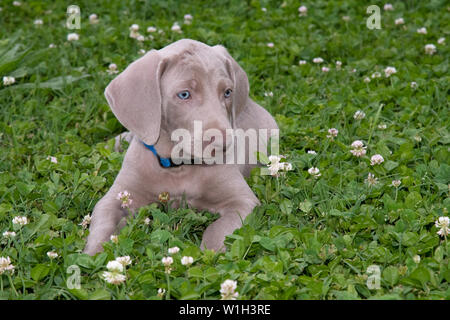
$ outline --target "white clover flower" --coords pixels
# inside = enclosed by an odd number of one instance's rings
[[[416,89],[418,88],[418,84],[417,83],[413,81],[413,82],[410,83],[410,87],[415,90]]]
[[[351,146],[353,149],[349,151],[356,157],[361,157],[365,155],[366,153],[366,148],[368,147],[365,147],[362,141],[358,140],[355,140],[351,145]]]
[[[315,167],[312,167],[308,169],[308,173],[314,177],[315,178],[317,178],[321,176],[320,171],[319,169]]]
[[[151,219],[147,217],[146,219],[145,217],[144,223],[145,225],[149,225],[151,221]]]
[[[157,28],[153,26],[151,26],[147,28],[147,32],[149,33],[153,33],[157,31]]]
[[[115,260],[115,261],[120,263],[123,267],[125,267],[131,264],[132,262],[131,258],[129,257],[131,256],[124,256],[120,257],[117,257]]]
[[[108,262],[106,267],[108,271],[103,272],[102,276],[104,280],[105,280],[109,283],[114,284],[119,284],[123,283],[126,279],[126,276],[122,273],[127,265],[131,264],[131,260],[129,256],[125,256],[123,257],[119,257],[112,261]]]
[[[424,50],[425,48],[425,53],[429,55],[433,55],[436,51],[436,46],[433,44],[427,44],[426,46],[425,44]]]
[[[139,29],[139,25],[137,24],[132,24],[129,29],[130,31],[129,37],[132,38],[136,39],[136,38],[140,36],[139,31],[138,33]]]
[[[351,145],[352,148],[362,148],[364,146],[363,142],[359,140],[355,140]]]
[[[120,273],[123,272],[124,268],[123,264],[120,262],[116,260],[113,260],[108,262],[106,268],[111,272],[116,272]]]
[[[116,198],[116,199],[121,201],[122,202],[121,205],[122,208],[129,208],[133,200],[131,199],[131,195],[128,191],[124,190],[124,191],[119,192]]]
[[[393,6],[391,6],[393,5],[388,3],[384,5],[384,10],[386,11],[390,11],[394,10]]]
[[[3,237],[8,238],[12,238],[16,236],[16,233],[13,231],[7,231],[3,232]]]
[[[168,251],[169,254],[175,254],[179,252],[180,250],[180,248],[175,246],[176,247],[169,248]]]
[[[299,65],[304,65],[308,62],[304,60],[299,60]]]
[[[271,91],[269,92],[265,92],[264,95],[266,97],[273,97],[273,92]]]
[[[447,217],[443,216],[438,218],[435,223],[435,226],[440,229],[437,233],[439,235],[445,237],[450,233],[450,227],[449,229],[450,221],[449,217]]]
[[[129,37],[135,39],[139,36],[141,35],[139,33],[134,31],[130,31]]]
[[[272,163],[276,163],[282,160],[280,159],[283,157],[275,155],[270,155],[268,158],[268,160]]]
[[[414,255],[413,257],[413,261],[417,264],[419,264],[421,260],[420,256],[418,255]]]
[[[189,25],[189,23],[190,25],[193,19],[193,16],[191,14],[188,14],[184,15],[184,23]]]
[[[162,263],[166,266],[170,266],[173,262],[173,258],[169,256],[170,257],[163,257],[162,259]]]
[[[55,44],[51,43],[51,45],[50,43],[48,47],[51,48],[56,48],[57,46]]]
[[[117,66],[115,63],[110,63],[112,64],[109,64],[107,72],[109,74],[114,74],[118,73]]]
[[[12,223],[17,225],[21,225],[21,226],[25,225],[29,223],[28,218],[24,216],[17,216],[13,218]]]
[[[67,41],[78,41],[79,39],[79,35],[76,33],[69,33],[67,36]]]
[[[171,29],[173,32],[182,33],[181,27],[179,26],[177,22],[176,22],[172,25]]]
[[[393,187],[398,188],[401,184],[401,180],[392,180],[392,183],[391,183]]]
[[[442,228],[443,227],[449,227],[450,223],[450,221],[449,217],[444,216],[440,216],[436,222],[435,221],[436,227]]]
[[[363,111],[359,110],[358,111],[357,110],[353,116],[353,118],[357,120],[361,120],[365,118],[366,114]]]
[[[371,162],[370,162],[372,166],[383,163],[384,162],[384,158],[379,154],[378,154],[371,156]]]
[[[262,10],[260,11],[267,12],[267,8],[264,7],[260,9]]]
[[[34,25],[38,26],[43,25],[43,20],[41,19],[37,19],[33,21]]]
[[[339,69],[337,70],[341,69],[342,63],[342,62],[338,60],[338,61],[335,62],[336,66],[336,69]]]
[[[292,171],[293,169],[293,167],[291,163],[287,162],[281,162],[280,165],[280,169],[283,171]]]
[[[116,244],[118,243],[118,236],[116,235],[111,235],[110,237],[110,241]]]
[[[140,55],[143,55],[147,52],[143,49],[140,49],[139,52]]]
[[[14,273],[15,266],[11,264],[11,261],[9,256],[5,257],[1,256],[3,257],[0,257],[0,274],[1,276],[4,272],[8,271],[12,273]]]
[[[372,80],[368,77],[366,77],[362,80],[366,83],[370,83],[371,81]]]
[[[87,227],[91,222],[91,217],[90,215],[86,215],[86,217],[85,215],[82,221],[79,225],[81,225],[85,230]]]
[[[422,141],[422,138],[418,135],[416,135],[413,137],[415,141],[420,142]]]
[[[329,139],[334,140],[335,137],[337,137],[339,131],[335,128],[330,128],[329,130],[328,128],[328,131],[329,135],[328,133],[327,138],[331,138]]]
[[[109,272],[105,271],[102,275],[103,279],[109,283],[112,284],[116,285],[125,282],[126,278],[126,276],[120,273],[116,272]]]
[[[378,127],[378,129],[385,130],[387,127],[387,125],[385,124],[379,124]]]
[[[377,178],[373,175],[375,174],[369,173],[367,179],[365,179],[365,183],[366,183],[370,186],[375,186],[378,182],[378,178]]]
[[[45,159],[50,160],[50,162],[57,164],[58,163],[57,158],[52,156],[49,156]]]
[[[346,22],[350,21],[350,16],[342,16],[342,20],[346,21]]]
[[[307,152],[308,154],[317,155],[317,152],[313,150],[308,150]]]
[[[427,34],[427,29],[424,27],[417,29],[417,33],[422,34]]]
[[[385,67],[384,73],[385,71],[385,76],[388,77],[389,77],[393,74],[397,73],[397,71],[395,67],[387,67],[386,69]]]
[[[324,61],[321,57],[317,57],[313,59],[313,63],[319,64],[324,62]]]
[[[270,155],[268,158],[270,163],[268,165],[268,171],[269,169],[271,175],[277,177],[278,177],[279,173],[277,172],[282,171],[291,171],[292,169],[292,164],[287,162],[280,162],[283,157],[284,159],[284,156]]]
[[[445,37],[442,37],[438,39],[437,42],[439,44],[444,44],[445,42]]]
[[[193,257],[189,256],[183,256],[181,259],[181,261],[182,265],[186,265],[187,266],[191,265],[194,261]]]
[[[381,77],[381,73],[379,72],[374,72],[371,76],[371,78],[380,78]]]
[[[405,23],[403,18],[399,18],[395,19],[395,25],[401,25]]]
[[[145,37],[144,36],[139,34],[136,38],[137,41],[141,42],[145,41]]]
[[[166,292],[166,290],[161,288],[159,288],[157,292],[158,292],[157,295],[158,297],[162,298]]]
[[[173,262],[173,258],[169,256],[170,257],[163,257],[161,261],[162,261],[162,262],[165,267],[165,273],[170,274],[171,270],[170,266],[171,266]]]
[[[94,13],[94,14],[89,15],[89,23],[91,24],[95,24],[99,23],[99,20],[97,14]]]
[[[267,42],[267,47],[272,48],[274,47],[274,43],[270,42],[268,44]]]
[[[330,69],[329,68],[324,66],[324,68],[323,66],[321,70],[323,71],[321,72],[329,72]]]
[[[18,7],[22,5],[23,4],[19,1],[13,1],[12,5],[13,3],[13,7],[14,6]]]
[[[298,8],[299,14],[299,16],[306,16],[307,14],[308,9],[307,8],[307,7],[303,5]]]
[[[58,257],[59,255],[54,251],[49,251],[48,253],[47,251],[47,255],[50,259],[54,259]]]
[[[229,280],[229,279],[224,281],[221,285],[220,294],[221,292],[221,300],[236,300],[239,294],[235,291],[237,287],[237,281]]]
[[[16,81],[14,77],[10,76],[4,76],[3,79],[3,84],[4,86],[8,86],[14,84]]]
[[[280,164],[278,163],[276,164],[270,164],[268,168],[269,172],[270,172],[271,176],[273,176],[277,177],[279,175],[278,172],[281,168]]]

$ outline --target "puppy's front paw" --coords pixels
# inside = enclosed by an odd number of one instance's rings
[[[101,243],[93,244],[88,243],[84,249],[83,252],[84,253],[92,256],[95,255],[95,254],[103,251],[103,248]]]
[[[230,233],[220,228],[221,223],[216,221],[211,224],[205,231],[203,235],[202,240],[200,247],[201,250],[210,249],[208,250],[213,250],[216,252],[226,252],[226,247],[224,243],[225,236]]]
[[[212,241],[208,239],[208,237],[205,238],[205,234],[202,239],[202,241],[200,247],[201,250],[206,250],[204,249],[212,250],[216,252],[224,252],[226,251],[226,247],[224,243],[219,241],[212,240]]]

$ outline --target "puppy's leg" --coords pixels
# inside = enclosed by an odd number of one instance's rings
[[[93,212],[86,246],[83,252],[92,255],[103,250],[102,243],[110,240],[111,235],[122,228],[125,224],[125,220],[130,211],[132,214],[136,208],[145,204],[144,199],[140,199],[138,194],[131,191],[132,204],[129,208],[125,209],[121,207],[122,202],[116,198],[118,193],[125,190],[131,190],[126,188],[122,188],[115,184],[114,184],[108,192],[96,205]]]
[[[238,228],[242,227],[242,223],[246,217],[246,216],[250,214],[255,206],[258,205],[258,201],[249,201],[245,202],[237,201],[233,204],[230,204],[230,207],[220,212],[221,217],[210,225],[208,226],[203,235],[201,246],[201,249],[208,249],[216,251],[225,251],[224,241],[226,236],[231,234]]]
[[[207,227],[202,238],[201,249],[211,249],[217,251],[225,251],[224,241],[226,236],[232,234],[233,231],[241,227],[244,220],[253,210],[255,206],[259,205],[259,201],[250,188],[243,177],[238,170],[223,169],[222,167],[220,172],[217,172],[215,185],[208,184],[208,190],[205,194],[208,200],[204,199],[205,203],[209,201],[214,211],[220,213],[220,218]]]

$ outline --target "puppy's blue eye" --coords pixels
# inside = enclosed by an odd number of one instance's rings
[[[190,92],[186,90],[185,91],[179,92],[177,95],[180,99],[185,100],[189,98],[190,96]]]
[[[225,99],[226,98],[229,98],[231,96],[232,90],[231,89],[227,89],[224,94]]]

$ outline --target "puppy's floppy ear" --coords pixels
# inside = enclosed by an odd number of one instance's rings
[[[105,94],[107,100],[114,114],[122,125],[135,134],[143,141],[147,144],[153,145],[158,140],[160,131],[161,119],[161,99],[160,82],[161,76],[164,66],[164,61],[156,50],[152,50],[145,55],[131,64],[106,87]]]
[[[239,114],[245,107],[247,103],[249,92],[249,84],[247,75],[243,69],[239,65],[231,56],[228,52],[222,45],[217,45],[212,47],[225,57],[230,65],[232,76],[234,77],[233,100],[233,107],[234,117],[237,117]]]

